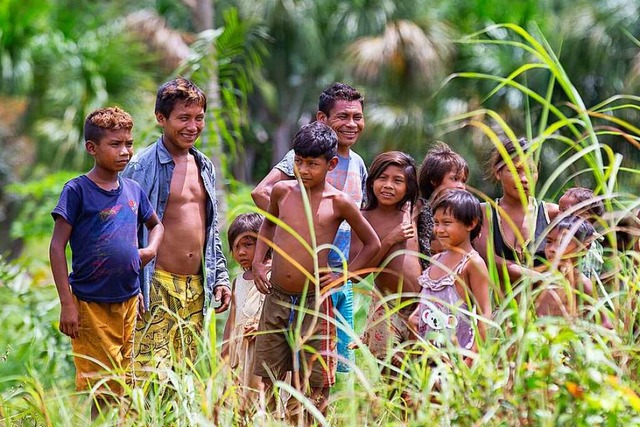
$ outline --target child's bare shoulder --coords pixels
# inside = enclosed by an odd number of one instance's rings
[[[352,198],[342,191],[337,189],[330,184],[326,183],[323,192],[323,198],[328,198],[334,201],[334,203],[341,204],[345,204],[349,203],[355,206]]]
[[[464,267],[465,270],[473,272],[481,271],[483,272],[488,271],[486,264],[484,260],[477,251],[474,250],[469,256],[469,260]]]

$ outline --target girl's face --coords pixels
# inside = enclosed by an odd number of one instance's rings
[[[443,209],[437,209],[434,213],[434,234],[445,249],[449,249],[461,246],[466,242],[470,242],[470,233],[475,227],[477,223],[468,226],[454,217],[452,215],[450,211]]]
[[[520,193],[517,187],[518,180],[522,185],[526,197],[532,195],[536,185],[538,177],[538,173],[536,165],[530,159],[526,163],[515,157],[514,164],[517,174],[518,175],[514,176],[507,165],[504,165],[495,172],[496,179],[502,184],[503,191],[503,195],[520,201]],[[528,177],[526,172],[528,168],[530,174]]]
[[[466,189],[465,183],[467,178],[463,171],[450,171],[443,177],[442,181],[435,189],[433,193],[435,195],[439,194],[445,190],[450,189]]]
[[[233,243],[232,248],[232,253],[233,257],[244,270],[250,269],[254,258],[255,248],[256,244],[255,235],[252,236],[253,233],[243,233],[238,236]]]
[[[554,261],[556,258],[563,259],[571,258],[577,254],[580,250],[580,246],[576,239],[571,236],[570,231],[565,229],[561,230],[554,228],[549,233],[546,238],[545,250],[545,257],[550,261]]]
[[[395,206],[404,198],[407,192],[407,186],[406,177],[403,169],[398,166],[390,165],[373,181],[373,192],[379,204],[383,206]]]

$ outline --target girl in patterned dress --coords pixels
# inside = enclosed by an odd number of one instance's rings
[[[466,190],[448,190],[433,204],[434,222],[434,233],[444,250],[435,256],[429,266],[418,279],[421,288],[419,305],[411,317],[411,323],[418,332],[419,336],[438,347],[446,347],[451,345],[468,350],[475,349],[475,328],[470,313],[475,312],[480,316],[489,318],[491,314],[489,294],[489,276],[486,265],[481,257],[473,248],[471,243],[479,234],[482,224],[482,212],[478,200]],[[478,322],[477,329],[484,339],[484,322]]]

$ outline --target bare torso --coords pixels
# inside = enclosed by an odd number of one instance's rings
[[[314,263],[312,254],[299,242],[297,238],[279,225],[275,231],[273,240],[275,245],[283,250],[286,257],[274,250],[272,262],[271,282],[277,286],[289,292],[302,292],[306,280],[314,275]],[[336,208],[336,197],[347,197],[327,183],[323,188],[312,190],[309,198],[316,236],[316,245],[332,244],[342,219]],[[286,191],[278,202],[279,218],[297,232],[301,238],[311,246],[311,240],[308,222],[303,206],[300,188],[295,181],[291,181]],[[318,256],[318,266],[322,269],[327,267],[328,250],[322,250]],[[299,267],[291,263],[294,258]]]
[[[206,192],[194,157],[190,154],[185,157],[175,158],[175,166],[170,186],[169,198],[162,221],[165,230],[164,237],[157,254],[156,268],[173,273],[187,275],[197,274],[201,272],[202,257],[205,240],[206,218]]]
[[[524,250],[522,243],[526,249],[528,243],[532,236],[531,226],[535,226],[535,203],[530,202],[527,209],[523,209],[522,205],[508,206],[504,204],[498,205],[505,210],[500,210],[500,229],[502,233],[503,241],[510,247],[515,250],[518,254],[522,254]],[[511,223],[508,218],[512,221]]]
[[[395,244],[387,253],[384,259],[398,250],[403,252],[393,257],[386,265],[384,271],[378,274],[375,280],[376,287],[384,294],[394,294],[399,292],[408,293],[420,292],[417,280],[422,271],[418,256],[404,251],[419,252],[419,246],[417,238],[417,232],[414,232],[414,237]],[[405,211],[384,212],[378,209],[363,211],[363,215],[373,227],[381,241],[390,233],[405,223],[411,222],[415,228],[415,218],[411,218],[409,212]]]

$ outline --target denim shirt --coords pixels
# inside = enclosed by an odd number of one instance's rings
[[[228,272],[217,227],[217,200],[215,188],[215,172],[212,162],[202,153],[195,148],[191,148],[190,152],[194,157],[202,179],[207,196],[206,211],[206,233],[203,262],[204,274],[205,303],[203,309],[205,314],[213,298],[214,289],[219,286],[229,286]],[[161,137],[155,143],[135,154],[121,175],[130,178],[138,182],[146,193],[160,220],[162,221],[169,196],[170,185],[175,164]],[[149,307],[149,299],[151,275],[155,267],[155,258],[145,267],[140,275],[140,283],[143,294],[145,306]],[[143,225],[138,231],[138,240],[140,247],[145,247],[148,242],[148,230]]]

